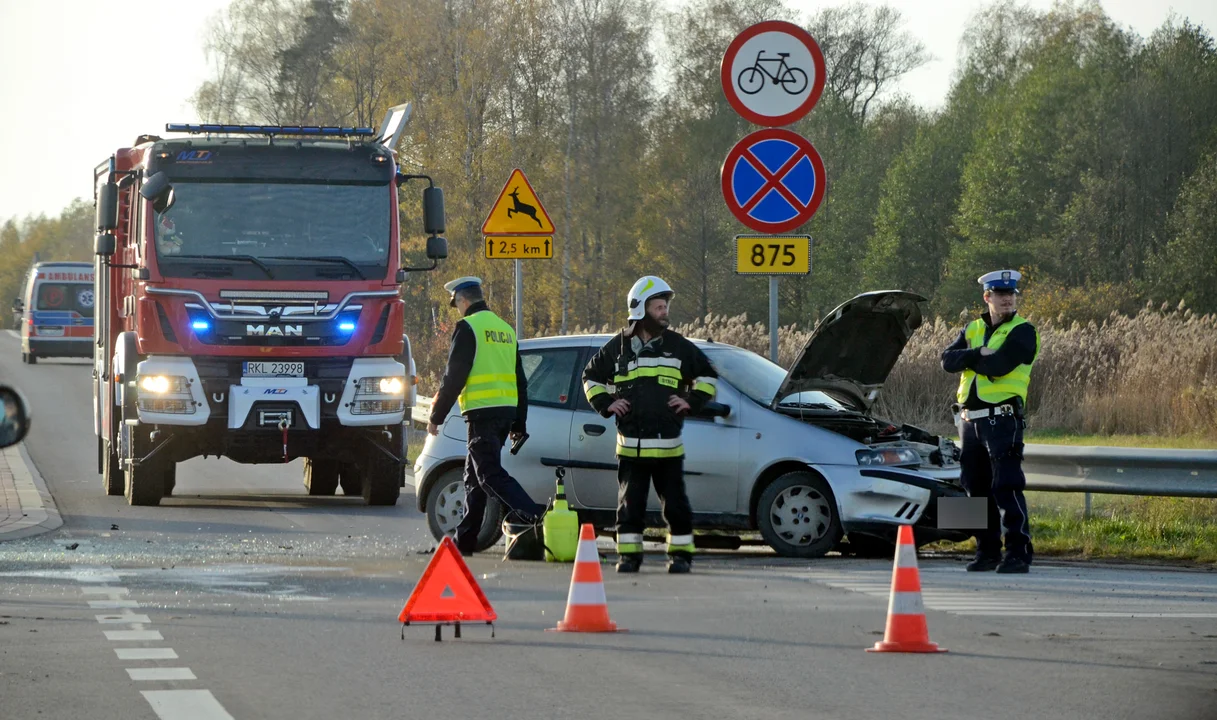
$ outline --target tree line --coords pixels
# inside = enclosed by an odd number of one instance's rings
[[[433,327],[446,308],[441,286],[451,275],[476,274],[486,279],[492,304],[510,314],[513,263],[485,259],[479,227],[512,167],[524,168],[557,226],[555,258],[525,263],[527,335],[622,322],[625,291],[640,273],[660,274],[678,290],[674,313],[686,320],[712,313],[766,317],[766,280],[736,277],[733,236],[744,230],[726,210],[718,184],[721,164],[732,144],[754,129],[728,106],[718,81],[721,55],[735,34],[761,19],[784,19],[804,26],[821,43],[828,69],[823,99],[807,117],[790,127],[814,142],[826,165],[829,186],[819,213],[799,231],[813,236],[813,275],[781,283],[782,323],[806,325],[863,289],[900,288],[924,294],[936,313],[952,316],[978,301],[977,275],[1007,265],[1025,271],[1029,310],[1089,319],[1139,308],[1148,300],[1185,303],[1200,313],[1217,309],[1217,47],[1209,30],[1173,16],[1147,38],[1117,24],[1094,2],[1074,2],[1042,13],[1008,0],[992,4],[971,19],[960,47],[951,89],[940,109],[920,108],[900,92],[902,77],[930,60],[925,47],[907,32],[898,9],[850,4],[806,14],[780,0],[690,0],[668,11],[653,0],[236,0],[211,23],[206,47],[212,72],[194,96],[201,121],[377,125],[387,107],[408,99],[415,109],[398,150],[404,169],[433,176],[448,198],[450,255],[440,274],[414,274],[406,287],[408,328]],[[417,266],[424,248],[416,193],[407,193],[402,208],[404,254]]]

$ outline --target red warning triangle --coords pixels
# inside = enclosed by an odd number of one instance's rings
[[[451,538],[445,536],[399,615],[399,622],[406,623],[489,622],[496,620],[497,615],[482,591],[475,581]]]

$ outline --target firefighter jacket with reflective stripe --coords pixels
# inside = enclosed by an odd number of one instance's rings
[[[617,419],[617,456],[633,458],[657,458],[684,457],[681,433],[684,418],[667,404],[674,394],[683,398],[690,404],[690,414],[697,414],[716,394],[717,374],[705,354],[691,342],[674,331],[667,330],[635,350],[633,338],[623,332],[616,335],[590,360],[583,373],[584,391],[591,406],[603,416],[609,417],[608,407],[617,399],[628,400],[630,411]]]
[[[999,405],[1016,398],[1020,409],[1025,406],[1032,365],[1039,351],[1039,337],[1033,325],[1020,316],[1016,315],[1009,320],[992,328],[986,318],[976,319],[966,327],[962,334],[962,343],[958,342],[947,350],[964,349],[971,352],[960,353],[964,366],[957,392],[957,401],[973,410],[978,401],[986,406]],[[981,356],[978,351],[984,346],[994,351],[993,355]],[[945,368],[947,353],[944,353]],[[961,343],[965,348],[957,348]]]
[[[513,430],[524,431],[527,414],[527,383],[519,357],[515,334],[511,327],[489,310],[483,301],[470,306],[464,318],[456,324],[444,376],[432,407],[430,422],[442,426],[453,405],[459,401],[462,414],[472,421],[484,419],[514,419]]]

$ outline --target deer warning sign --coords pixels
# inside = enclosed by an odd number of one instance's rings
[[[554,226],[536,194],[522,171],[518,169],[514,169],[482,227],[482,233],[486,236],[551,236],[555,231]]]

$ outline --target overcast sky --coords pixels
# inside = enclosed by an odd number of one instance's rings
[[[165,123],[196,121],[189,99],[208,72],[201,45],[206,21],[229,4],[225,0],[0,0],[0,105],[5,126],[0,134],[0,220],[39,214],[56,215],[75,197],[91,197],[92,169],[118,148],[129,144],[138,134],[162,131]],[[922,106],[939,107],[949,88],[959,40],[967,20],[990,0],[887,0],[905,14],[908,29],[925,44],[935,60],[906,77],[900,88]],[[1173,12],[1211,30],[1217,26],[1217,0],[1101,0],[1105,11],[1118,23],[1146,37]],[[829,0],[788,0],[807,14],[818,8],[843,4]],[[1028,0],[1027,4],[1042,10],[1052,7],[1053,0]],[[680,0],[661,0],[670,8]],[[883,4],[878,0],[861,0],[869,4]]]

